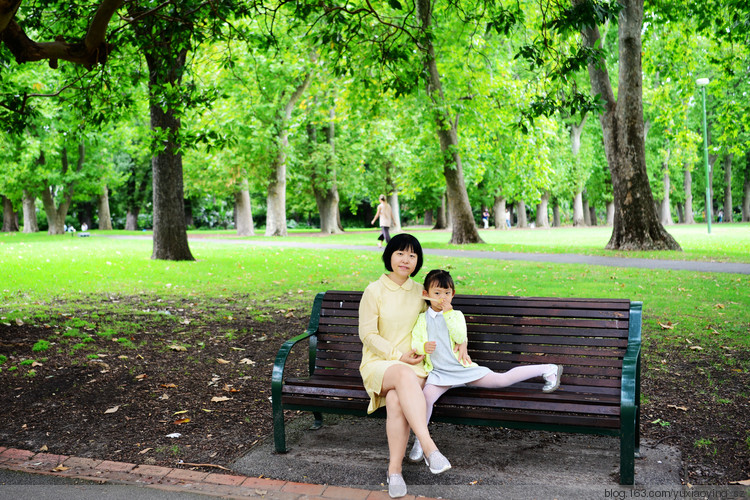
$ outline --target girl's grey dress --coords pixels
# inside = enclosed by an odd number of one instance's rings
[[[459,363],[452,350],[449,331],[444,318],[442,314],[438,314],[433,317],[428,311],[425,317],[429,341],[437,341],[436,350],[429,356],[434,369],[429,372],[426,383],[439,386],[460,386],[477,380],[492,372],[488,367],[474,366],[465,367]]]

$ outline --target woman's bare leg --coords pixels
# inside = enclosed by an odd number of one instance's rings
[[[387,412],[386,429],[389,451],[389,463],[388,474],[401,474],[403,457],[408,443],[409,433],[409,425],[403,413],[398,396],[397,392],[392,390],[386,394],[386,408]]]
[[[428,432],[426,412],[426,404],[421,382],[412,369],[405,365],[394,365],[386,370],[382,384],[381,393],[386,392],[386,404],[391,391],[395,391],[400,409],[400,412],[408,423],[406,437],[403,441],[403,446],[399,460],[399,465],[405,451],[408,440],[408,428],[410,427],[422,444],[422,448],[427,456],[438,449]],[[394,436],[398,441],[399,447],[401,444],[401,434]],[[391,437],[389,433],[389,444]],[[390,419],[390,412],[388,418]]]

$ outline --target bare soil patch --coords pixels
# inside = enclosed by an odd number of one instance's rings
[[[139,326],[128,332],[114,331],[109,305],[103,304],[100,312],[72,312],[65,316],[20,322],[0,320],[0,356],[7,358],[0,368],[0,445],[50,453],[173,467],[179,464],[205,464],[199,469],[216,472],[218,467],[228,467],[260,439],[272,433],[270,380],[274,359],[283,342],[305,330],[310,309],[253,311],[243,305],[252,300],[203,303],[146,302],[142,297],[117,299],[117,325],[131,324]],[[723,353],[720,360],[709,354],[688,356],[647,342],[644,346],[642,436],[680,446],[684,458],[683,481],[695,484],[724,484],[750,478],[750,390],[747,369],[750,353],[737,351]],[[307,369],[305,348],[296,348],[287,366],[291,374],[303,375]],[[47,350],[32,350],[41,341],[51,342]],[[735,359],[728,365],[726,355]]]

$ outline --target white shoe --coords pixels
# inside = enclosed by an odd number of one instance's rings
[[[408,455],[408,460],[412,462],[419,462],[423,459],[424,455],[420,442],[415,437],[413,446],[411,450]]]
[[[542,391],[545,393],[550,393],[555,391],[560,387],[561,376],[563,372],[563,365],[552,365],[556,368],[543,375],[545,382]]]
[[[429,457],[429,458],[425,456],[424,459],[430,470],[434,474],[439,474],[448,470],[451,468],[451,464],[447,459],[439,450],[434,450]]]
[[[403,478],[401,474],[390,474],[388,480],[388,493],[391,498],[399,498],[405,496],[407,493],[407,487]]]

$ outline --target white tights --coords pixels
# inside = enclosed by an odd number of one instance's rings
[[[486,388],[502,388],[507,387],[522,381],[541,376],[555,370],[555,365],[549,364],[531,365],[519,366],[503,373],[492,372],[477,380],[467,384],[468,386]],[[439,386],[430,384],[426,384],[423,390],[427,406],[427,420],[429,424],[434,404],[445,392],[455,386]]]

